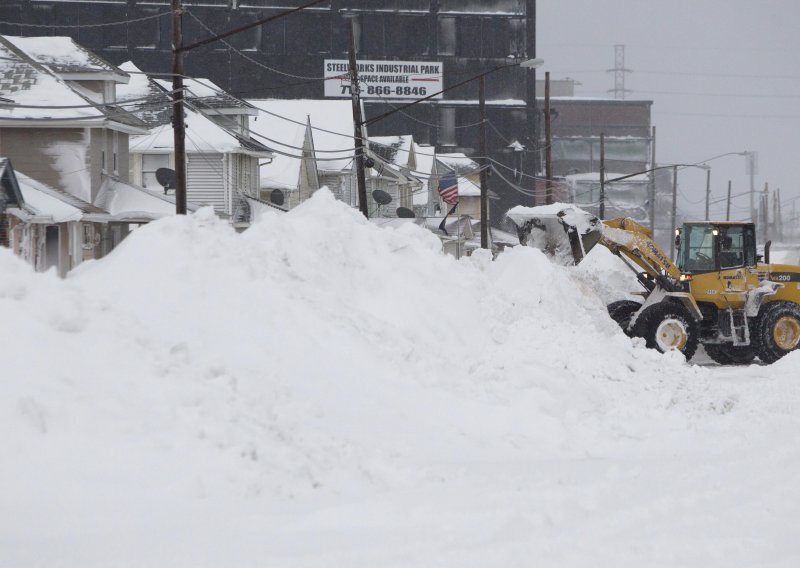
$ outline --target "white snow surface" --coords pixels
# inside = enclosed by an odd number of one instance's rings
[[[800,421],[799,354],[793,354],[774,365],[724,369],[689,366],[679,356],[662,356],[623,335],[607,316],[591,270],[556,266],[537,250],[518,246],[492,261],[479,252],[461,262],[440,253],[438,238],[410,223],[396,229],[376,227],[323,190],[288,214],[268,214],[240,235],[205,208],[194,215],[165,218],[136,230],[107,258],[83,263],[67,280],[36,272],[0,247],[0,308],[8,325],[0,326],[3,362],[0,386],[0,504],[0,566],[457,566],[632,566],[797,566],[800,561],[800,450],[796,434]]]

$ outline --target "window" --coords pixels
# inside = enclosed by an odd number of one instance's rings
[[[112,162],[113,174],[118,175],[119,173],[118,161],[119,141],[119,133],[114,130],[112,140]]]
[[[428,17],[422,16],[399,16],[392,19],[392,30],[387,39],[387,43],[392,43],[393,37],[398,41],[402,42],[408,55],[425,55],[429,53],[429,46],[430,38]]]
[[[284,53],[284,35],[284,20],[278,20],[273,22],[272,22],[266,27],[263,40],[263,48],[265,53],[270,54],[280,54]]]
[[[740,226],[726,227],[722,226],[720,230],[719,240],[720,252],[719,254],[721,270],[742,267],[745,262],[745,244],[744,227]]]
[[[714,237],[713,233],[714,229],[711,225],[704,224],[702,225],[686,225],[685,232],[683,238],[684,245],[681,257],[678,263],[681,269],[686,272],[706,272],[715,270],[714,249]]]
[[[162,189],[162,186],[157,181],[155,173],[160,168],[169,168],[169,154],[142,154],[142,183],[143,187],[151,189]]]
[[[510,46],[510,36],[509,23],[507,19],[494,17],[486,18],[465,17],[458,20],[456,54],[465,57],[499,58],[508,56],[515,49]]]
[[[455,18],[449,17],[447,18],[439,18],[438,54],[443,55],[455,55],[456,45],[456,22]]]
[[[452,107],[440,107],[440,121],[439,138],[438,143],[441,145],[456,145],[456,140],[455,128],[456,124],[456,109]]]
[[[131,31],[131,35],[135,40],[137,48],[144,49],[154,49],[159,46],[161,38],[161,23],[163,19],[156,18],[149,20],[145,20],[129,24]],[[158,8],[142,8],[141,13],[142,17],[154,15],[163,11]]]

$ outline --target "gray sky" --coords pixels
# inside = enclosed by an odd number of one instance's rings
[[[606,90],[613,88],[613,74],[604,72],[614,66],[614,44],[626,45],[626,67],[634,71],[626,76],[626,88],[634,91],[625,98],[653,100],[653,123],[657,128],[657,159],[659,163],[694,163],[722,153],[755,150],[760,156],[755,188],[762,189],[766,180],[772,189],[780,186],[784,203],[800,194],[800,0],[538,0],[537,49],[553,79],[571,77],[583,83],[575,89],[578,96],[606,96]],[[733,180],[733,194],[749,190],[744,157],[730,156],[712,161],[712,199],[726,197],[728,179]],[[691,217],[703,218],[706,173],[693,169],[680,172],[680,209]],[[733,200],[732,217],[749,218],[749,196],[743,196]],[[712,207],[712,217],[725,218],[724,201]],[[791,211],[791,202],[783,210]]]

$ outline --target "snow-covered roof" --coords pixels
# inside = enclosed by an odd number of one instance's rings
[[[9,42],[36,62],[48,68],[55,73],[67,79],[80,75],[88,79],[89,75],[124,83],[128,82],[128,74],[103,59],[75,42],[72,38],[63,36],[44,36],[32,37],[2,36]]]
[[[244,114],[258,116],[258,111],[245,101],[229,93],[207,78],[184,78],[183,82],[186,94],[186,99],[194,105],[199,108],[224,114]],[[154,79],[155,83],[166,92],[172,91],[172,82],[161,79]]]
[[[185,137],[186,151],[190,153],[239,153],[267,157],[271,156],[266,147],[254,141],[246,139],[214,122],[196,110],[185,107]],[[129,152],[134,153],[168,153],[173,151],[174,145],[174,134],[171,124],[163,124],[152,129],[149,134],[132,136],[129,143]]]
[[[121,69],[130,75],[130,80],[127,84],[117,85],[116,90],[116,97],[119,104],[134,100],[138,102],[124,106],[147,124],[151,128],[163,124],[169,123],[171,118],[171,100],[168,94],[129,60],[120,65]]]
[[[467,170],[475,170],[479,167],[477,163],[463,153],[436,153],[436,159],[443,165],[460,173]]]
[[[107,177],[102,184],[95,202],[96,205],[103,208],[117,220],[141,221],[143,222],[157,219],[169,215],[175,214],[176,208],[174,196],[166,195],[148,190],[142,187],[123,181],[117,178]],[[187,209],[194,212],[201,207],[188,201]]]
[[[401,135],[399,136],[371,136],[369,139],[369,146],[370,150],[392,164],[399,166],[407,166],[412,152],[413,139],[413,135]]]
[[[27,209],[33,213],[35,217],[30,221],[35,222],[60,223],[81,220],[85,214],[91,214],[95,217],[107,217],[107,212],[68,193],[49,186],[18,171],[16,171],[17,178]]]
[[[59,123],[48,122],[48,126],[73,126],[77,124],[88,127],[99,124],[133,133],[141,132],[142,122],[133,115],[117,107],[98,104],[59,77],[57,73],[40,64],[9,41],[6,36],[0,36],[0,100],[0,120],[6,120],[12,125],[26,120],[59,121]]]
[[[353,136],[352,103],[346,100],[302,100],[248,99],[249,103],[260,110],[258,117],[250,123],[251,134],[275,152],[272,163],[261,166],[262,186],[292,189],[298,187],[301,161],[302,149],[306,135],[307,121],[311,126],[311,134],[316,152],[317,169],[322,172],[342,172],[350,166],[355,152]]]

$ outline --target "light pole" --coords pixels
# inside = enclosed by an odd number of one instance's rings
[[[400,112],[420,103],[434,98],[444,93],[476,80],[480,80],[479,93],[479,108],[481,117],[480,146],[482,154],[479,159],[481,164],[480,181],[480,191],[481,199],[480,203],[481,217],[481,248],[489,249],[488,236],[488,182],[486,172],[488,165],[486,138],[486,121],[484,78],[497,71],[513,67],[520,67],[530,69],[540,68],[545,62],[540,58],[534,58],[495,67],[437,92],[395,108],[380,115],[362,122],[362,126],[366,126],[383,119],[395,113]]]

